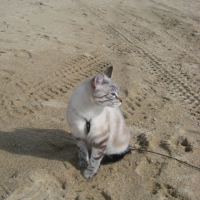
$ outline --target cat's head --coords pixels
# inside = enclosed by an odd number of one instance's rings
[[[121,105],[122,101],[119,97],[119,93],[120,89],[116,83],[111,79],[113,70],[113,68],[112,66],[103,72],[98,74],[94,77],[93,82],[92,84],[94,89],[93,92],[93,97],[96,102],[100,105],[104,107],[104,106],[117,107]]]

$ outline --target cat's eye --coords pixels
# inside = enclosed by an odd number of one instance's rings
[[[110,95],[113,95],[111,96],[116,97],[115,93],[110,93]]]

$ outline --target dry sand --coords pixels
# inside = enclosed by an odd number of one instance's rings
[[[200,199],[200,171],[180,163],[175,160],[149,153],[141,153],[133,151],[122,160],[114,164],[101,166],[96,176],[88,181],[82,177],[83,170],[78,167],[77,149],[71,136],[65,117],[67,102],[74,88],[89,76],[94,75],[112,65],[114,66],[114,80],[120,86],[123,103],[121,107],[127,123],[131,130],[131,145],[137,148],[141,148],[171,156],[196,166],[200,168],[200,19],[200,5],[198,0],[146,0],[142,1],[102,0],[85,1],[81,0],[43,0],[39,1],[23,0],[0,0],[0,148],[0,199],[14,200],[19,199],[43,200],[60,199],[74,199],[78,200],[89,199],[107,200],[126,199],[136,200],[151,199],[173,199],[182,200],[190,199],[195,200]]]

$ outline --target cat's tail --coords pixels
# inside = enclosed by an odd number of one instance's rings
[[[113,154],[107,155],[105,154],[101,161],[102,166],[103,165],[110,164],[116,162],[120,160],[127,154],[131,152],[130,147],[129,145],[126,150],[122,152],[117,154]]]

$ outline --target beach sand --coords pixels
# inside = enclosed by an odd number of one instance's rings
[[[71,199],[82,200],[86,199],[107,200],[141,200],[145,199],[158,200],[200,200],[200,171],[175,160],[152,153],[133,151],[120,161],[113,164],[101,166],[96,176],[86,181],[82,175],[84,170],[78,167],[77,149],[66,121],[66,111],[67,103],[74,88],[88,77],[94,75],[112,65],[114,66],[114,81],[120,86],[123,102],[121,109],[131,132],[131,138],[130,145],[135,148],[140,148],[174,157],[195,166],[200,168],[200,16],[198,0],[186,0],[168,1],[160,0],[130,1],[112,0],[108,1],[88,0],[43,0],[39,1],[23,0],[0,0],[0,117],[0,199],[15,200],[22,200],[29,199],[34,200]]]

